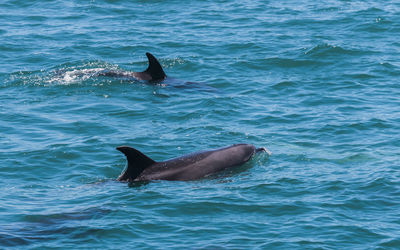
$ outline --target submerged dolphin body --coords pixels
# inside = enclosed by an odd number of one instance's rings
[[[162,81],[167,77],[161,65],[158,61],[152,54],[147,52],[146,55],[148,59],[149,64],[147,69],[145,71],[141,72],[116,71],[103,71],[98,73],[99,76],[115,77],[128,78],[132,78],[136,80],[141,80],[151,82],[157,82]]]
[[[201,178],[213,173],[236,166],[240,166],[250,160],[253,155],[257,152],[262,151],[269,152],[264,148],[256,148],[252,145],[248,144],[238,144],[214,150],[193,153],[169,160],[160,162],[156,162],[139,151],[133,148],[126,146],[116,147],[120,151],[127,157],[128,165],[125,171],[118,177],[117,181],[130,181],[169,180],[193,180]]]

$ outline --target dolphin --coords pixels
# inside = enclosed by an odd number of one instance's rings
[[[264,151],[270,154],[266,148],[257,148],[250,144],[235,144],[235,145],[207,151],[196,152],[176,158],[165,161],[157,162],[153,160],[139,151],[129,146],[120,146],[116,148],[126,156],[128,164],[126,170],[116,179],[119,181],[126,181],[130,182],[137,181],[164,180],[193,180],[201,178],[220,171],[226,169],[242,165],[251,159],[254,154],[258,152]]]
[[[205,84],[191,81],[186,81],[179,79],[171,77],[167,77],[161,65],[157,59],[151,53],[147,52],[146,55],[148,59],[149,64],[147,69],[142,72],[135,72],[119,70],[102,70],[93,75],[98,76],[115,77],[130,80],[143,81],[152,84],[157,84],[162,82],[162,85],[165,86],[169,85],[178,88],[184,88],[193,87],[200,88],[204,90],[212,91],[216,91],[216,89]]]
[[[148,59],[148,63],[149,63],[148,67],[145,71],[141,72],[116,71],[112,71],[106,70],[102,71],[97,74],[99,76],[115,77],[128,78],[132,78],[136,80],[139,80],[151,82],[158,82],[162,81],[167,77],[160,63],[159,62],[151,53],[147,52],[146,55]]]

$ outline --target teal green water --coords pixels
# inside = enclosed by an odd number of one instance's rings
[[[398,249],[400,245],[400,100],[400,41],[400,4],[395,2],[373,1],[326,1],[322,3],[311,1],[101,1],[18,1],[4,0],[0,5],[0,248],[34,249],[53,248],[115,248],[274,249]],[[126,166],[126,159],[114,147],[125,144],[135,147],[156,160],[164,160],[196,151],[227,146],[235,143],[247,143],[266,147],[272,152],[272,156],[259,155],[243,167],[201,180],[185,182],[155,181],[145,185],[130,185],[114,181]],[[147,66],[146,51],[158,57],[168,76],[183,80],[155,85],[115,78],[95,77],[97,70],[143,71]]]

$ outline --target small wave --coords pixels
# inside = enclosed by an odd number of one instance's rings
[[[398,248],[399,245],[400,247],[400,239],[398,238],[390,238],[390,239],[382,241],[380,241],[382,242],[378,245],[384,249],[394,249]]]
[[[112,211],[109,209],[98,207],[89,207],[79,210],[75,210],[63,212],[52,213],[48,213],[48,211],[45,213],[32,214],[28,214],[24,216],[24,220],[28,223],[36,223],[46,225],[51,225],[55,224],[68,223],[75,220],[80,221],[85,220],[89,220],[96,217],[100,217],[106,215]]]
[[[359,187],[361,191],[366,192],[371,194],[376,193],[374,194],[378,193],[381,195],[387,195],[394,194],[394,195],[398,194],[398,190],[396,187],[396,182],[386,177],[378,177],[380,178],[376,178],[371,181],[364,183],[363,184],[363,185]]]
[[[280,67],[286,68],[299,67],[312,66],[317,64],[319,63],[313,60],[294,59],[286,58],[273,58],[269,60],[271,63],[276,65]]]
[[[390,30],[394,29],[393,26],[394,23],[392,21],[388,20],[385,19],[381,17],[377,17],[374,21],[366,22],[358,24],[355,29],[358,31],[368,32],[375,33],[390,31]]]
[[[360,80],[369,79],[378,78],[378,76],[373,74],[365,73],[353,73],[349,74],[345,74],[343,75],[347,78],[351,78],[356,80]]]
[[[281,68],[296,68],[314,66],[321,64],[317,61],[313,60],[309,60],[290,58],[272,57],[274,58],[268,58],[264,60],[264,64],[266,64],[266,66],[275,66]],[[262,65],[262,63],[257,63],[257,65]]]
[[[290,81],[284,81],[277,83],[272,86],[275,90],[282,90],[286,89],[285,90],[289,88],[296,88],[298,84],[296,82]]]
[[[19,247],[23,245],[29,245],[30,242],[29,239],[25,239],[22,237],[13,232],[1,232],[0,235],[0,241],[2,245],[2,246],[11,247],[19,246]]]
[[[377,159],[369,154],[363,153],[355,153],[357,154],[352,154],[348,156],[342,158],[334,159],[332,161],[337,163],[338,164],[356,164],[356,163],[360,164],[373,161],[374,160],[376,160]]]
[[[386,14],[386,13],[383,9],[375,7],[367,7],[369,8],[360,9],[354,12],[355,15],[373,15]]]
[[[337,125],[335,124],[328,124],[322,127],[317,131],[320,133],[324,133],[329,134],[333,133],[337,135],[340,134],[353,134],[359,131],[372,131],[377,130],[394,128],[393,124],[390,121],[374,118],[368,120],[364,121],[350,123]]]
[[[305,52],[303,53],[306,55],[313,58],[317,58],[341,55],[355,55],[360,54],[363,52],[359,50],[350,49],[346,49],[339,46],[328,44],[320,44],[313,47]]]
[[[363,164],[377,159],[370,154],[368,153],[354,153],[341,157],[335,157],[335,155],[326,155],[329,153],[325,152],[323,156],[317,156],[311,157],[307,155],[303,154],[301,154],[287,155],[288,160],[295,162],[318,163],[332,163],[340,165],[349,164]]]

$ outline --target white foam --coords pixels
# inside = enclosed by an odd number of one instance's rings
[[[92,77],[105,70],[107,70],[104,68],[92,68],[88,69],[76,69],[64,72],[62,74],[56,75],[47,82],[51,83],[58,82],[62,84],[69,84],[81,81],[84,81]]]

